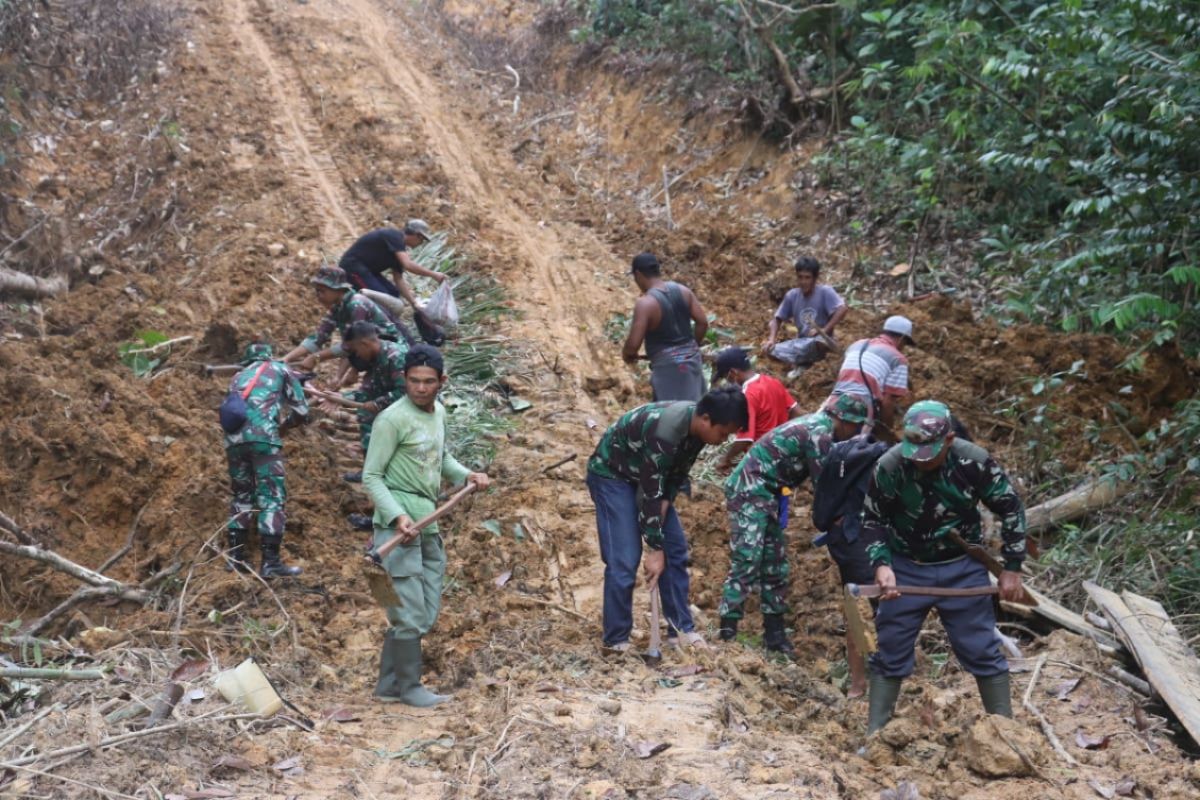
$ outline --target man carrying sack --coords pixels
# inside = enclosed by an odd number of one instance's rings
[[[252,569],[245,557],[250,523],[256,519],[262,557],[261,577],[268,578],[299,575],[302,569],[282,563],[280,552],[285,526],[286,483],[281,434],[288,429],[307,421],[308,408],[301,383],[282,362],[273,359],[271,345],[251,344],[246,348],[241,364],[245,367],[231,379],[226,405],[232,400],[237,404],[236,420],[229,422],[223,413],[222,423],[232,494],[228,529],[229,568],[247,572]]]
[[[999,577],[1000,598],[1016,603],[1024,597],[1020,571],[1025,555],[1025,510],[1002,467],[981,447],[954,437],[950,409],[941,402],[930,400],[915,403],[904,416],[902,440],[877,461],[865,500],[862,534],[881,594],[876,620],[878,650],[870,660],[868,733],[883,727],[890,719],[904,678],[914,671],[914,645],[928,611],[936,606],[954,652],[963,667],[975,676],[985,712],[1011,717],[1010,675],[995,629],[995,613],[991,597],[972,593],[991,589],[987,566],[969,556],[954,539],[955,532],[967,544],[982,543],[980,501],[994,513],[1001,526],[1003,569]],[[896,585],[965,590],[961,596],[900,595]]]
[[[390,627],[383,644],[378,682],[374,694],[383,702],[398,702],[417,707],[428,707],[447,701],[448,696],[435,694],[421,685],[422,660],[421,639],[434,625],[440,609],[446,557],[443,541],[435,524],[418,531],[412,523],[434,511],[443,478],[452,484],[468,482],[483,490],[490,484],[487,474],[470,471],[446,451],[446,411],[436,397],[446,380],[441,352],[429,345],[417,344],[406,353],[404,366],[407,396],[393,403],[375,418],[363,470],[363,483],[374,504],[374,543],[377,548],[398,533],[408,536],[382,560],[401,604],[386,610]]]

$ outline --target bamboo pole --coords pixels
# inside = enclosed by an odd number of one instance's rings
[[[27,680],[101,680],[107,676],[108,668],[80,670],[45,668],[4,667],[0,669],[0,678]]]

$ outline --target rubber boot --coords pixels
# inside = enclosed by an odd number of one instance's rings
[[[343,473],[342,477],[344,481],[352,483],[362,483],[362,472],[360,471],[351,472]]]
[[[786,632],[783,616],[776,614],[763,614],[764,632],[763,641],[765,649],[770,653],[778,654],[790,659],[795,659],[795,649]]]
[[[739,618],[725,617],[721,617],[718,636],[721,641],[731,641],[735,639],[738,631],[739,622]]]
[[[402,640],[394,640],[397,654],[395,673],[400,691],[401,702],[407,705],[421,708],[434,706],[447,701],[451,697],[432,692],[421,685],[422,661],[421,638]]]
[[[282,560],[280,554],[280,548],[282,540],[282,536],[260,536],[263,562],[260,572],[260,576],[265,579],[280,577],[292,577],[302,574],[303,570],[299,567],[286,565]]]
[[[976,681],[985,711],[989,714],[994,714],[1012,718],[1013,714],[1011,702],[1010,676],[1008,672],[984,677],[976,676]]]
[[[381,702],[389,703],[398,702],[403,702],[402,689],[397,672],[397,666],[399,655],[399,642],[389,636],[385,636],[380,654],[379,677],[373,695]]]
[[[373,517],[358,512],[347,515],[347,521],[355,531],[368,532],[373,531]]]
[[[891,719],[902,685],[903,679],[899,678],[881,676],[872,672],[869,677],[868,699],[869,703],[868,735],[884,727]]]
[[[245,573],[253,572],[253,568],[246,560],[246,532],[229,530],[228,535],[228,551],[226,555],[226,570],[230,572],[237,571]]]

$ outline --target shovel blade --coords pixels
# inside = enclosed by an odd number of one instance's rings
[[[662,655],[660,651],[648,651],[641,656],[644,663],[649,666],[657,666],[661,664],[662,660]]]
[[[369,569],[364,571],[370,592],[372,596],[380,606],[386,608],[402,606],[401,600],[396,592],[392,582],[391,576],[381,569]]]

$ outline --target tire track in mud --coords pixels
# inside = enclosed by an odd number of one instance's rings
[[[318,128],[311,120],[312,115],[302,89],[303,84],[290,59],[276,57],[267,40],[260,34],[251,17],[250,0],[225,0],[225,14],[231,34],[248,56],[262,67],[276,107],[277,140],[283,164],[303,176],[312,204],[311,213],[321,221],[322,237],[326,245],[358,236],[359,232],[353,221],[353,202],[344,190],[341,174]],[[257,17],[264,11],[259,3],[255,3]]]

